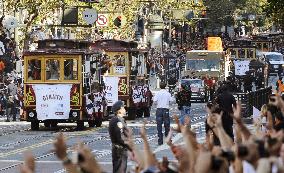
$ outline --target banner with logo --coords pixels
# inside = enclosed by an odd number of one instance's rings
[[[240,76],[246,75],[246,72],[249,71],[249,65],[250,61],[234,61],[235,69],[235,75],[239,75]]]
[[[38,84],[33,86],[36,98],[36,108],[37,116],[38,120],[55,119],[67,119],[69,118],[70,106],[70,92],[72,85],[67,84],[53,85]]]
[[[117,77],[105,76],[103,80],[104,80],[105,86],[105,95],[107,102],[108,106],[112,106],[117,100],[118,102],[118,89],[119,77]]]

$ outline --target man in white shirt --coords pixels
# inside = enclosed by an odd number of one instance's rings
[[[169,112],[170,102],[174,100],[173,99],[168,91],[165,90],[166,84],[162,83],[160,85],[161,90],[154,95],[153,101],[157,103],[156,118],[157,127],[158,135],[158,145],[162,145],[163,144],[163,140],[162,125],[164,122],[165,132],[165,136],[167,136],[170,130],[170,121]]]

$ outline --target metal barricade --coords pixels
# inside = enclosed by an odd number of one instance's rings
[[[247,93],[233,93],[234,96],[236,100],[241,101],[242,105],[242,114],[244,118],[247,118],[253,115],[253,107],[257,108],[259,110],[261,109],[262,105],[267,104],[269,100],[269,97],[272,93],[272,87],[267,87],[269,88],[264,88],[259,90]]]

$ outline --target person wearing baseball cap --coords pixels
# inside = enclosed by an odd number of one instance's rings
[[[126,110],[125,110],[123,101],[119,100],[119,101],[115,102],[112,107],[112,111],[115,115],[116,116],[112,117],[109,123],[109,134],[111,139],[112,145],[112,155],[113,173],[119,173],[126,172],[127,168],[127,159],[128,155],[127,154],[127,150],[131,150],[131,149],[126,143],[127,138],[128,140],[128,134],[129,130],[125,121],[123,117],[126,115]]]

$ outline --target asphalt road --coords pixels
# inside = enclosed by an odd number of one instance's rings
[[[39,131],[31,131],[29,123],[25,122],[0,122],[0,173],[14,173],[19,172],[19,165],[22,164],[25,151],[32,151],[36,158],[36,173],[44,173],[49,172],[58,173],[65,172],[60,161],[56,157],[52,151],[54,139],[58,133],[63,132],[67,139],[67,144],[69,148],[68,153],[72,159],[73,148],[80,141],[86,144],[96,156],[98,161],[106,172],[112,172],[111,151],[111,145],[108,133],[108,122],[104,122],[102,127],[98,128],[87,128],[82,131],[75,131],[74,124],[59,124],[59,128],[55,130],[46,129],[42,125]],[[151,117],[148,119],[148,123],[146,126],[149,142],[158,159],[162,159],[163,156],[167,156],[169,160],[174,160],[174,158],[166,144],[159,146],[157,144],[157,135],[155,117],[155,108],[153,108]],[[196,129],[198,140],[200,141],[204,140],[205,134],[205,129],[204,122],[205,118],[204,103],[192,103],[192,126]],[[139,134],[139,130],[143,123],[144,119],[136,119],[138,120],[126,122],[133,129],[135,140],[135,142],[139,148],[143,149],[143,144]],[[180,135],[174,134],[173,141],[179,144],[182,140]],[[174,104],[170,111],[171,116],[179,112]],[[127,165],[130,170],[133,164],[130,160]],[[171,124],[173,127],[174,123],[172,120]]]

